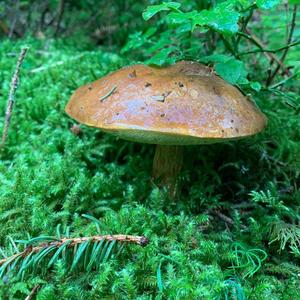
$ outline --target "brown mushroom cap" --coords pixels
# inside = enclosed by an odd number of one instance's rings
[[[227,83],[212,72],[205,66],[196,62],[182,61],[165,68],[160,68],[143,65],[133,65],[114,72],[92,83],[81,87],[74,92],[66,108],[67,114],[79,122],[91,126],[96,127],[125,139],[133,141],[155,144],[170,145],[186,145],[221,142],[225,139],[236,139],[256,134],[266,126],[266,118],[251,101],[246,98],[237,88]]]

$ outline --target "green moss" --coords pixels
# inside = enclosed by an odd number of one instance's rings
[[[177,203],[169,203],[166,196],[153,185],[149,177],[154,150],[154,146],[136,144],[120,140],[94,129],[82,126],[82,134],[78,137],[70,131],[73,121],[64,114],[64,107],[74,89],[128,63],[122,57],[100,50],[88,51],[68,41],[50,41],[47,51],[43,53],[45,42],[32,39],[17,42],[5,41],[0,45],[0,89],[1,95],[0,110],[4,111],[11,76],[16,58],[7,53],[17,53],[24,43],[31,46],[22,72],[6,148],[1,152],[0,169],[0,244],[8,250],[9,236],[16,240],[43,234],[54,235],[57,224],[61,224],[64,229],[69,225],[73,236],[97,234],[96,227],[81,214],[89,214],[100,220],[101,233],[113,234],[120,233],[144,235],[150,239],[150,244],[144,248],[129,246],[118,259],[112,259],[89,274],[77,272],[68,275],[63,263],[59,261],[49,272],[30,274],[23,283],[10,276],[0,283],[0,299],[23,299],[38,282],[41,286],[36,299],[131,299],[238,299],[244,295],[250,299],[293,299],[299,289],[299,252],[290,250],[297,242],[287,239],[284,250],[280,251],[282,239],[276,240],[276,223],[281,222],[292,224],[298,222],[300,148],[299,117],[290,107],[284,105],[276,98],[265,100],[263,95],[256,100],[269,119],[267,131],[248,140],[222,144],[187,147],[181,181],[183,188],[181,197]],[[267,254],[266,260],[256,253],[257,248]],[[232,222],[224,222],[223,214],[231,218]],[[40,66],[47,69],[32,72]],[[251,269],[251,259],[255,261],[255,267]],[[0,124],[5,120],[2,113]],[[236,249],[235,244],[243,245]]]

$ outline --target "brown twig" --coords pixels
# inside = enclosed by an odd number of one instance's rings
[[[209,212],[214,214],[224,221],[226,225],[227,224],[234,225],[234,221],[229,217],[225,215],[219,211],[218,210],[214,210],[210,209]],[[245,225],[241,224],[241,227],[242,229],[246,229],[247,227]]]
[[[283,68],[281,69],[287,74],[289,74],[289,70],[288,69],[282,62],[274,53],[270,52],[263,52],[264,54],[268,59],[273,60],[278,64],[279,68]],[[246,31],[256,43],[258,46],[259,44],[260,49],[266,49],[266,45],[256,36],[247,29]]]
[[[25,299],[25,300],[29,300],[33,299],[33,297],[39,289],[40,287],[39,283],[38,285],[34,286],[30,293]]]
[[[15,93],[17,89],[19,81],[19,76],[20,70],[28,49],[29,48],[25,47],[21,49],[21,50],[15,70],[10,86],[10,90],[8,100],[6,112],[5,117],[5,121],[2,138],[2,141],[0,145],[0,148],[4,147],[7,137],[10,124],[11,116],[15,100]]]
[[[287,41],[287,45],[291,44],[295,27],[296,23],[297,7],[297,5],[294,5],[293,14],[292,18],[291,23],[289,34]],[[274,71],[275,72],[271,73],[267,80],[266,85],[269,86],[272,82],[278,72],[280,68],[279,64]],[[285,59],[290,47],[285,48],[280,60],[282,63]]]
[[[291,79],[297,77],[298,75],[298,73],[296,73],[291,76],[282,80],[281,81],[276,83],[269,87],[271,89],[277,88],[277,87],[282,85]]]
[[[120,235],[100,235],[98,236],[85,237],[75,238],[64,238],[49,242],[50,243],[44,243],[35,247],[29,246],[23,251],[15,254],[9,257],[0,260],[0,266],[1,266],[8,261],[12,261],[19,257],[25,257],[32,253],[37,253],[44,249],[49,247],[54,246],[58,248],[64,243],[68,243],[68,247],[75,246],[83,243],[88,241],[93,242],[99,242],[103,240],[108,241],[117,241],[123,243],[130,243],[137,244],[143,247],[147,245],[149,241],[146,237],[142,236]]]
[[[249,51],[239,53],[239,56],[241,56],[256,53],[265,53],[263,52],[270,53],[274,53],[282,51],[292,47],[296,46],[300,44],[300,40],[294,42],[276,49],[257,49]]]

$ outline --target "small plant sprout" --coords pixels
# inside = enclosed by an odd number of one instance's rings
[[[124,139],[140,143],[157,144],[153,165],[153,176],[159,183],[167,188],[170,198],[174,198],[177,190],[177,179],[183,163],[183,155],[182,146],[215,143],[247,137],[259,132],[266,126],[266,118],[251,101],[244,97],[240,91],[213,73],[205,66],[196,62],[182,61],[168,67],[161,68],[144,65],[133,65],[114,72],[90,84],[81,87],[74,92],[66,108],[67,114],[79,122],[91,126],[96,127]]]

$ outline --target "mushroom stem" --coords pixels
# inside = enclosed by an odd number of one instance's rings
[[[183,150],[182,146],[157,145],[156,144],[156,149],[153,164],[153,172],[152,174],[153,178],[159,182],[159,185],[166,187],[170,198],[173,200],[178,193],[178,176],[181,170],[183,162]]]

